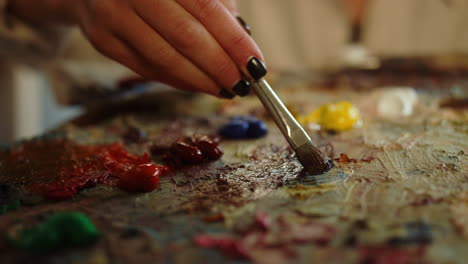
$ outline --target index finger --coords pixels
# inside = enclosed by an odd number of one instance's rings
[[[247,76],[251,76],[247,69],[247,65],[252,58],[255,57],[263,61],[263,56],[259,48],[253,39],[248,34],[238,21],[223,4],[221,1],[215,0],[176,0],[179,4],[196,18],[211,34],[231,57],[241,71]]]
[[[237,1],[235,0],[219,0],[228,10],[233,16],[235,16],[239,15],[239,13],[237,7]]]

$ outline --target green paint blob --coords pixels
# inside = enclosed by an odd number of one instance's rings
[[[74,246],[85,245],[94,242],[98,236],[98,232],[96,228],[90,219],[85,215],[79,212],[70,212],[68,213],[59,213],[52,216],[50,220],[51,225],[61,230],[63,237],[68,244]]]
[[[6,214],[6,213],[10,211],[14,211],[18,209],[20,206],[20,201],[18,200],[13,200],[12,202],[6,203],[2,205],[0,211],[0,215]]]
[[[96,241],[99,235],[98,231],[90,219],[82,213],[78,212],[65,212],[63,213],[57,213],[48,217],[44,222],[33,228],[23,230],[19,239],[17,240],[9,239],[10,244],[14,247],[40,253],[52,251],[59,248],[66,247],[82,246],[87,245]]]

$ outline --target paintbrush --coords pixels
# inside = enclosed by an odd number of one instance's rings
[[[267,72],[265,65],[259,59],[254,57],[248,63],[247,68],[254,81],[252,83],[254,92],[258,97],[272,117],[278,127],[283,134],[289,144],[295,152],[298,159],[303,166],[306,172],[310,175],[317,175],[325,173],[332,168],[333,162],[324,154],[318,150],[309,136],[285,106],[272,88],[264,78]]]

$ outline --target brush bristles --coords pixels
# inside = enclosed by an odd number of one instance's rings
[[[323,174],[332,168],[333,162],[324,154],[315,147],[312,142],[309,142],[304,144],[295,150],[297,158],[303,166],[305,170],[308,174],[315,175]]]

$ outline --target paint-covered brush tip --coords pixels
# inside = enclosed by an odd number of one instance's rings
[[[333,163],[331,159],[330,159],[324,154],[315,147],[312,142],[309,142],[304,144],[295,150],[297,158],[303,166],[306,172],[311,175],[319,175],[324,173],[328,171],[333,167]]]

